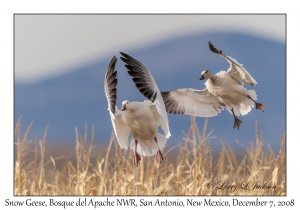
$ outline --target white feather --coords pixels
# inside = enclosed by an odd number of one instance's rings
[[[128,141],[129,133],[126,125],[125,125],[123,120],[121,111],[119,110],[117,106],[115,106],[115,109],[116,111],[114,115],[109,108],[109,111],[112,123],[116,137],[121,149],[126,149],[127,151],[128,145]]]

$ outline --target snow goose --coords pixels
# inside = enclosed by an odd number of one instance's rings
[[[257,98],[256,92],[253,90],[248,90],[244,88],[244,84],[251,86],[255,86],[257,83],[247,71],[242,64],[240,64],[233,58],[224,54],[221,50],[217,50],[209,40],[209,47],[211,51],[225,58],[230,64],[230,66],[227,72],[221,71],[215,75],[207,70],[202,71],[200,79],[201,80],[207,79],[206,84],[205,82],[206,87],[211,94],[217,97],[220,101],[226,105],[228,112],[234,116],[234,124],[233,128],[239,129],[239,125],[243,122],[236,116],[248,114],[255,105],[257,110],[263,111],[265,105],[261,103],[256,102]]]
[[[130,102],[126,100],[122,102],[121,112],[116,105],[117,95],[117,71],[114,70],[117,62],[117,58],[113,57],[109,65],[105,76],[104,85],[104,89],[108,104],[108,108],[116,137],[121,149],[127,149],[128,145],[134,152],[134,165],[138,165],[139,161],[141,160],[140,155],[147,156],[154,156],[156,151],[156,156],[159,161],[163,161],[163,157],[161,151],[165,146],[167,139],[171,136],[169,129],[168,120],[164,105],[162,102],[162,97],[153,78],[149,78],[152,86],[148,86],[149,90],[152,94],[152,101],[146,100],[143,102]],[[158,133],[158,124],[162,127],[165,135]],[[133,138],[129,146],[128,139],[130,133]]]
[[[220,50],[220,51],[215,48],[209,40],[209,47],[211,51],[218,54],[226,59],[231,64],[227,72],[221,70],[218,74],[213,74],[207,70],[202,71],[200,79],[201,80],[207,79],[206,84],[206,89],[202,90],[197,90],[189,88],[184,88],[172,91],[162,92],[162,95],[168,112],[176,114],[186,114],[204,117],[216,116],[222,110],[225,105],[228,111],[228,112],[234,116],[234,123],[233,128],[239,128],[242,121],[236,117],[240,115],[245,115],[250,112],[252,108],[255,104],[257,110],[262,110],[266,105],[256,102],[257,98],[256,92],[253,90],[248,90],[243,87],[244,83],[254,87],[257,83],[241,64],[240,64],[234,59],[226,55]]]

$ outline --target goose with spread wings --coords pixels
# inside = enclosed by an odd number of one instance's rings
[[[185,114],[206,117],[210,117],[218,115],[223,109],[225,105],[228,111],[228,112],[234,116],[234,123],[233,128],[239,129],[242,122],[237,116],[242,115],[247,115],[255,105],[257,110],[262,110],[266,105],[256,102],[257,98],[256,92],[253,90],[248,90],[244,88],[244,84],[251,86],[255,86],[257,83],[241,64],[240,64],[234,59],[224,54],[221,50],[217,50],[209,40],[209,47],[211,51],[225,58],[230,64],[230,66],[227,72],[223,71],[213,74],[207,70],[202,71],[200,80],[208,79],[205,84],[206,88],[202,90],[197,90],[190,88],[182,88],[177,90],[162,92],[163,99],[165,103],[166,109],[169,113],[178,114]]]
[[[128,149],[129,146],[134,152],[134,165],[138,166],[140,159],[141,161],[140,155],[147,156],[156,156],[159,161],[163,161],[163,157],[161,150],[165,147],[167,140],[171,135],[170,133],[167,115],[160,92],[153,78],[153,77],[148,78],[151,84],[148,88],[149,94],[151,93],[151,100],[146,100],[142,102],[130,102],[127,100],[123,101],[121,110],[120,111],[116,105],[117,97],[117,71],[114,70],[117,62],[117,58],[113,57],[109,65],[105,76],[104,85],[104,89],[108,104],[108,108],[116,137],[121,149]],[[159,124],[164,132],[164,135],[158,133],[158,126]],[[133,138],[130,144],[128,143],[129,133]],[[143,77],[138,78],[143,80]],[[147,74],[152,75],[148,72]]]

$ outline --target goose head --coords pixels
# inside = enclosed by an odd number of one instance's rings
[[[130,102],[127,100],[126,100],[122,102],[122,106],[121,111],[124,111],[128,109],[129,107],[130,109]]]
[[[210,78],[213,76],[211,72],[207,70],[203,70],[201,74],[201,78],[200,76],[199,80],[202,80]]]

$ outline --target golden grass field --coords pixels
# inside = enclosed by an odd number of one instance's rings
[[[285,133],[280,139],[280,149],[278,155],[269,147],[266,152],[263,135],[259,135],[258,127],[256,123],[256,142],[250,142],[248,146],[240,145],[248,151],[239,159],[229,145],[222,144],[221,152],[213,156],[213,150],[210,145],[210,139],[211,133],[207,133],[207,118],[202,132],[200,133],[194,117],[191,117],[191,126],[184,139],[184,145],[179,147],[179,153],[171,155],[172,149],[162,151],[165,159],[160,163],[153,157],[142,157],[139,166],[133,166],[133,154],[131,150],[120,150],[113,133],[105,151],[96,159],[91,158],[93,151],[95,154],[93,129],[90,141],[87,137],[87,128],[83,137],[76,129],[76,142],[74,150],[76,161],[66,160],[62,168],[57,167],[57,160],[61,157],[53,157],[45,158],[47,127],[42,140],[33,142],[28,140],[27,136],[31,128],[31,123],[22,139],[20,134],[21,118],[19,120],[14,131],[15,139],[14,194],[19,195],[112,195],[170,195],[174,196],[183,195],[244,195],[286,195],[286,161],[285,144],[286,138]]]

